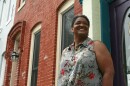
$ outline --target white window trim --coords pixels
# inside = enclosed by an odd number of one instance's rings
[[[8,21],[10,19],[11,7],[12,9],[11,4],[11,0],[9,0],[8,6],[9,4],[8,9],[7,20]]]
[[[74,6],[74,0],[67,0],[64,4],[60,9],[58,13],[58,28],[57,41],[57,45],[56,58],[56,67],[55,80],[55,86],[57,86],[58,75],[59,73],[59,68],[61,53],[61,41],[62,37],[61,39],[62,35],[62,15],[72,7]]]
[[[31,38],[31,42],[30,51],[29,62],[28,75],[27,86],[30,86],[31,85],[31,81],[32,69],[33,58],[34,44],[35,34],[40,31],[41,27],[41,24],[38,25],[33,29]]]
[[[4,7],[5,3],[3,1],[2,4],[1,8],[2,7],[0,14],[0,26],[2,26],[2,20]]]
[[[6,22],[6,26],[9,25],[12,19],[13,18],[8,18],[10,19]]]
[[[23,0],[21,0],[20,5],[18,9],[18,12],[24,7],[26,0],[23,2]]]
[[[13,5],[10,10],[11,10],[10,13],[9,19],[8,20],[6,24],[6,26],[11,23],[12,20],[13,22],[13,17],[15,10],[15,9],[14,5]]]

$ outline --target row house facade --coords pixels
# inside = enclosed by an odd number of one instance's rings
[[[4,86],[4,79],[6,64],[5,53],[6,49],[7,39],[8,34],[11,29],[13,25],[15,12],[16,2],[16,0],[0,0],[0,86]]]
[[[130,66],[129,61],[130,56],[129,51],[130,53],[130,23],[129,25],[130,19],[130,0],[38,0],[40,1],[34,0],[17,0],[15,12],[15,16],[14,23],[8,35],[5,55],[6,63],[6,67],[4,81],[4,86],[57,86],[57,81],[60,59],[61,54],[63,49],[71,43],[73,42],[73,34],[70,27],[72,19],[76,14],[83,14],[87,16],[90,20],[90,30],[89,35],[92,39],[96,40],[100,40],[105,43],[107,47],[111,53],[115,69],[114,86],[130,86],[129,82],[130,74],[129,76],[130,70],[129,71]]]
[[[69,45],[68,44],[73,40],[65,40],[68,35],[73,35],[70,31],[70,24],[75,14],[83,13],[82,12],[82,7],[78,0],[43,0],[37,1],[33,0],[17,0],[16,7],[14,24],[10,31],[8,35],[7,42],[5,58],[6,60],[6,68],[4,82],[4,86],[52,86],[56,85],[57,80],[55,79],[58,71],[55,71],[58,65],[59,64],[56,64],[58,56],[60,56],[61,52],[66,45],[65,44]],[[13,54],[18,54],[18,58],[13,58]],[[62,44],[64,43],[64,46],[60,46],[61,44],[61,41],[65,41]],[[63,40],[61,40],[61,36]]]

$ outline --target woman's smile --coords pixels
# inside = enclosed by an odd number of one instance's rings
[[[88,29],[84,27],[80,27],[77,29],[82,30],[86,30]]]
[[[89,27],[88,21],[82,17],[78,17],[80,18],[77,18],[72,29],[72,33],[73,32],[75,36],[80,36],[84,35],[86,37],[88,35]]]

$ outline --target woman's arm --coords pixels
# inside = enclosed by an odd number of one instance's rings
[[[105,45],[101,42],[99,41],[95,41],[94,44],[94,50],[96,54],[96,57],[98,65],[103,75],[102,84],[102,86],[113,86],[114,71],[113,62],[112,63],[112,58],[108,50]]]

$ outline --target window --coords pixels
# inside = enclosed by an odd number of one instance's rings
[[[66,12],[62,15],[62,38],[61,42],[62,40],[61,48],[61,52],[62,52],[64,48],[65,48],[73,42],[73,33],[71,31],[71,23],[74,16],[74,7],[71,8]]]
[[[65,47],[66,47],[72,43],[73,39],[73,35],[72,35],[73,33],[71,31],[71,23],[72,19],[74,16],[74,0],[67,0],[61,8],[58,13],[58,29],[57,40],[57,44],[56,59],[56,71],[55,82],[55,86],[57,86],[57,80],[59,72],[59,65],[60,61],[61,53]]]
[[[3,13],[3,10],[5,2],[3,0],[2,5],[2,6],[0,14],[0,25],[1,25]]]
[[[35,34],[34,45],[33,57],[32,70],[31,81],[31,85],[29,86],[36,86],[37,85],[37,81],[38,67],[39,56],[40,42],[40,32],[39,32]]]
[[[9,24],[14,16],[13,15],[15,11],[14,7],[15,9],[15,3],[17,2],[13,2],[13,4],[11,0],[8,0],[8,4],[7,8],[8,12],[7,13],[6,11],[7,15],[6,19],[7,17],[6,22],[7,20],[6,26]]]
[[[37,82],[38,68],[39,55],[40,45],[40,34],[41,30],[40,32],[41,26],[41,24],[38,24],[33,30],[32,32],[31,39],[30,54],[29,62],[28,77],[27,86],[36,86]]]
[[[10,16],[10,12],[11,8],[10,10],[11,6],[11,0],[9,0],[9,1],[8,5],[9,3],[8,8],[7,20],[8,21]]]
[[[18,11],[20,11],[23,7],[25,4],[26,0],[19,0],[20,2],[19,1],[19,6]]]
[[[26,0],[21,0],[21,3],[24,3],[25,1]]]
[[[124,18],[124,23],[123,28],[124,26],[123,40],[123,45],[124,51],[123,49],[124,56],[124,60],[123,58],[124,62],[125,67],[124,65],[125,69],[125,74],[126,78],[127,86],[130,86],[130,17],[129,19],[130,8],[129,8],[126,13],[125,18],[124,16],[125,20]]]
[[[3,86],[4,86],[3,83],[4,85],[4,80],[5,70],[6,64],[5,53],[4,51],[1,57],[0,68],[0,83],[1,81],[0,85]]]

